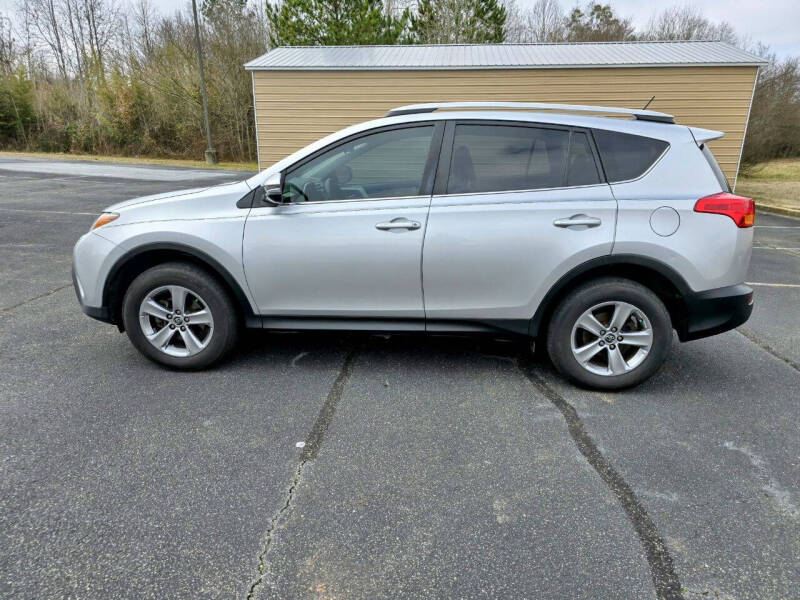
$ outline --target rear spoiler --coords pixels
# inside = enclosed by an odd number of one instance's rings
[[[694,127],[688,127],[698,146],[713,140],[719,139],[725,136],[724,132]]]

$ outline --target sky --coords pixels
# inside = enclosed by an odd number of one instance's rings
[[[729,21],[739,34],[745,36],[754,43],[759,41],[768,45],[779,57],[800,56],[800,0],[691,0],[691,5],[699,9],[712,21]],[[659,9],[672,4],[670,1],[657,3],[645,0],[598,0],[612,5],[619,14],[632,18],[635,26],[640,27],[646,25],[651,15]],[[162,12],[169,13],[191,5],[191,0],[156,0],[152,3]],[[10,13],[17,0],[0,0],[0,13]],[[572,0],[560,0],[563,7],[570,8],[577,3]],[[535,0],[516,0],[520,7],[532,4]],[[116,0],[121,4],[128,4],[132,0]],[[684,4],[689,0],[677,0],[675,4]],[[581,0],[580,4],[584,4],[586,0]]]
[[[698,9],[712,22],[726,21],[732,25],[739,35],[747,36],[753,43],[760,41],[768,45],[779,56],[800,56],[800,0],[692,0],[690,4]],[[675,4],[684,5],[687,1],[668,2],[651,2],[640,0],[599,0],[603,2],[610,3],[619,14],[632,18],[635,26],[640,27],[645,26],[654,12]],[[516,0],[520,6],[533,3],[533,0]],[[562,6],[571,6],[575,3],[562,2]]]

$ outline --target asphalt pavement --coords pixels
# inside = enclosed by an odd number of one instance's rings
[[[662,371],[640,387],[616,394],[582,391],[563,381],[546,362],[530,357],[519,344],[500,340],[436,337],[249,333],[233,357],[217,369],[189,374],[165,370],[141,357],[117,330],[80,313],[70,279],[71,247],[104,206],[130,197],[239,179],[240,172],[0,158],[0,598],[575,598],[796,599],[800,584],[800,219],[758,214],[749,280],[757,291],[754,315],[740,330],[674,347]]]

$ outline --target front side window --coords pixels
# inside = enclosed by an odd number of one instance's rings
[[[645,173],[665,151],[669,144],[665,141],[646,137],[605,130],[594,130],[594,136],[607,178],[610,183],[636,179]]]
[[[479,193],[559,187],[564,185],[566,157],[570,133],[565,130],[520,126],[458,124],[455,129],[454,141],[447,190],[447,194]]]
[[[294,203],[356,199],[383,198],[415,196],[421,193],[423,177],[433,135],[434,125],[384,131],[363,136],[340,145],[318,156],[287,173],[284,181],[283,192],[284,200]]]

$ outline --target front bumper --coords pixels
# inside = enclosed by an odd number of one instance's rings
[[[752,288],[744,284],[731,286],[693,293],[685,297],[687,312],[686,322],[679,334],[681,341],[688,341],[710,336],[730,330],[747,321],[752,313],[754,300],[754,292]]]
[[[103,299],[105,282],[111,267],[124,252],[122,248],[93,231],[83,235],[77,242],[73,250],[72,273],[73,283],[79,303],[83,312],[91,317],[108,323],[112,323],[112,316]]]
[[[108,307],[96,307],[88,306],[84,303],[83,290],[76,275],[74,264],[71,270],[74,289],[80,306],[84,314],[100,321],[111,324],[113,323]]]

